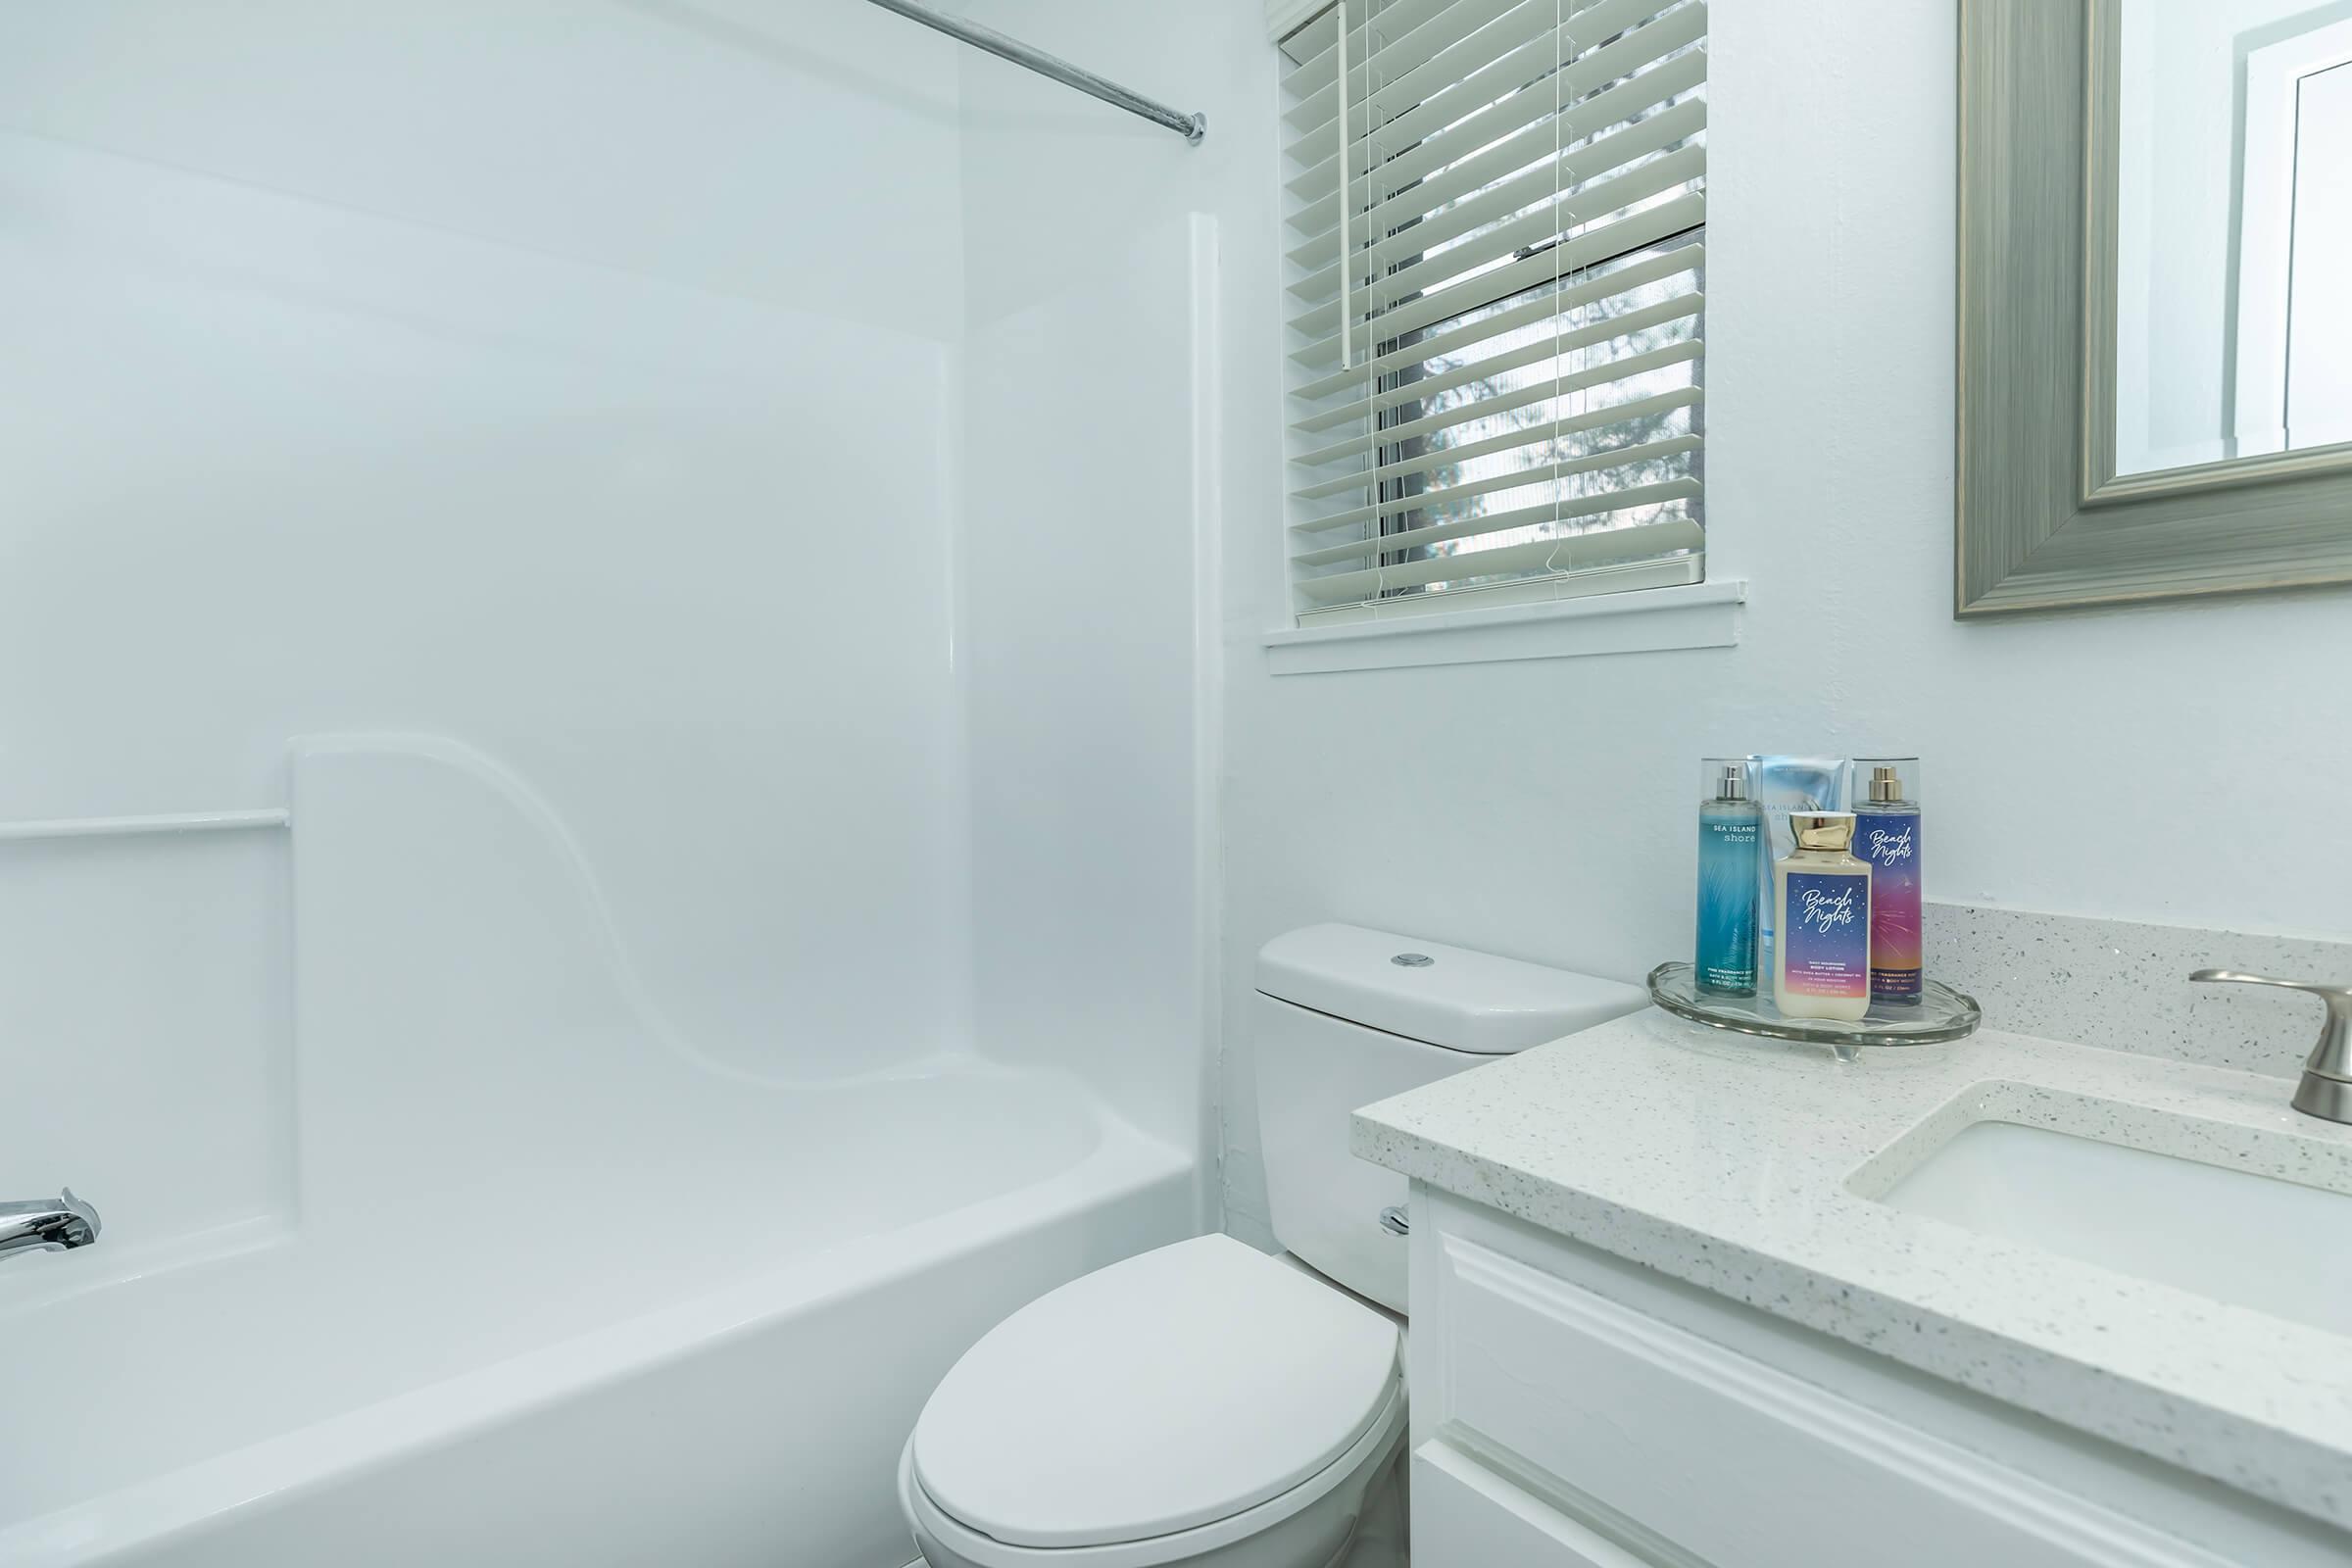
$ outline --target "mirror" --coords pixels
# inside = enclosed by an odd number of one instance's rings
[[[1958,442],[1954,614],[1972,618],[2209,594],[2305,590],[2352,584],[2352,0],[1960,0]]]
[[[2352,0],[2121,0],[2116,12],[2114,365],[2114,448],[2113,474],[2125,476],[2352,443]]]

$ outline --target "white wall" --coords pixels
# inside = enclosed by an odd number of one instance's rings
[[[1838,0],[1795,31],[1760,4],[1716,7],[1710,96],[1710,571],[1753,585],[1740,647],[1725,650],[1272,678],[1257,640],[1282,619],[1274,60],[1253,0],[1219,0],[1171,24],[1157,5],[1065,1],[1039,24],[1099,68],[1207,108],[1213,126],[1188,190],[1107,179],[1053,219],[1059,249],[1075,257],[1184,203],[1221,217],[1226,668],[1223,1105],[1229,1228],[1266,1240],[1247,1051],[1251,955],[1268,937],[1301,922],[1339,918],[1635,980],[1690,939],[1693,759],[1759,748],[1921,753],[1927,758],[1930,893],[1950,900],[2312,935],[2352,934],[2342,869],[2352,862],[2352,817],[2301,804],[2325,799],[2352,758],[2333,713],[2352,642],[2352,602],[2336,592],[1965,624],[1951,620],[1954,29],[1949,6],[1873,6]]]
[[[683,1034],[720,1062],[782,1077],[865,1071],[960,1044],[966,1033],[959,702],[952,662],[950,455],[961,308],[955,47],[869,7],[629,3],[165,4],[0,5],[0,289],[9,306],[0,377],[0,820],[281,805],[289,741],[327,730],[448,734],[502,760],[566,823],[595,869],[634,964]],[[0,920],[12,934],[0,1005],[0,1063],[97,1087],[10,1125],[0,1191],[75,1181],[113,1213],[172,1211],[189,1227],[282,1201],[288,1177],[283,836],[1,848]],[[131,1118],[123,1106],[169,1086],[180,1114]],[[118,939],[90,954],[93,921]]]

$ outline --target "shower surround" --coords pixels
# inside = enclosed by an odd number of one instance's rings
[[[0,1426],[0,1561],[29,1565],[830,1563],[896,1568],[912,1555],[891,1494],[892,1462],[929,1387],[987,1325],[1061,1280],[1204,1226],[1213,685],[1202,492],[1197,326],[1209,310],[1214,231],[1178,221],[1065,286],[1009,300],[967,275],[966,167],[1026,127],[972,121],[955,47],[870,7],[518,3],[490,18],[453,0],[327,16],[296,2],[167,8],[98,3],[0,15],[0,288],[44,304],[11,334],[1,523],[0,1028],[0,1193],[76,1191],[105,1213],[99,1245],[0,1267],[0,1336],[39,1347]],[[1122,364],[1135,398],[1084,396],[1075,355]],[[220,814],[216,832],[124,832],[117,819]],[[81,823],[75,837],[6,839],[33,821]]]

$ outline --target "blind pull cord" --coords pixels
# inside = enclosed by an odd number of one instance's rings
[[[1340,0],[1337,9],[1338,31],[1337,58],[1338,122],[1339,143],[1338,170],[1340,216],[1340,315],[1344,370],[1353,369],[1351,291],[1352,256],[1351,228],[1352,205],[1349,172],[1349,122],[1348,8],[1347,0]]]

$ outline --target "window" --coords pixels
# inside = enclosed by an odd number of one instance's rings
[[[1284,41],[1288,223],[1290,558],[1295,610],[1300,626],[1701,581],[1703,574],[1704,4],[1690,0],[1352,0],[1320,13]]]
[[[2352,297],[2339,282],[2352,256],[2352,185],[2342,173],[2352,155],[2352,19],[2314,25],[2247,53],[2242,70],[2243,160],[2238,174],[2239,234],[2231,427],[2237,440],[2230,455],[2246,456],[2352,442]]]

